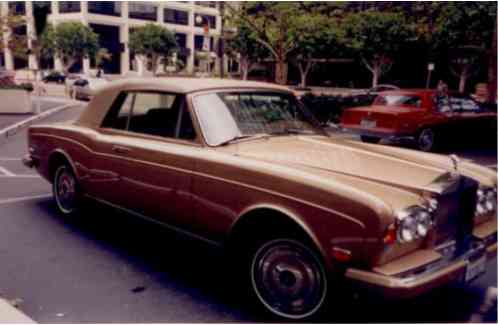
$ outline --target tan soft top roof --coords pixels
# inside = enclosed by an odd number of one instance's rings
[[[155,88],[161,91],[166,91],[178,93],[190,93],[198,91],[211,90],[227,88],[260,88],[272,90],[289,91],[291,90],[286,87],[264,82],[247,81],[227,79],[201,78],[175,77],[165,77],[163,78],[130,78],[114,81],[105,86],[111,88],[125,88],[129,89],[134,87],[141,88]]]
[[[105,85],[97,87],[98,91],[86,109],[75,123],[75,124],[93,128],[98,127],[102,122],[106,114],[108,109],[112,104],[119,93],[123,91],[131,91],[135,90],[154,91],[168,92],[184,94],[202,91],[218,90],[257,89],[291,92],[289,88],[269,83],[226,79],[192,78],[166,77],[168,78],[130,78],[113,81]]]

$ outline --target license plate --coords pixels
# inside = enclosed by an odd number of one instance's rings
[[[362,121],[361,119],[360,125],[367,128],[375,128],[376,126],[376,121],[372,120],[368,120],[364,119]]]
[[[466,268],[465,278],[465,282],[468,282],[474,279],[480,275],[485,272],[486,260],[486,258],[487,257],[483,256],[473,261],[469,261],[469,262]]]

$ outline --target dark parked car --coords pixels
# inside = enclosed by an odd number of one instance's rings
[[[65,82],[66,77],[63,73],[56,71],[52,71],[42,79],[44,83],[50,82],[54,82],[60,84]]]

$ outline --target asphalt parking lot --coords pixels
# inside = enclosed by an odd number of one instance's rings
[[[57,216],[51,197],[50,184],[22,165],[20,159],[27,151],[26,134],[24,129],[0,144],[0,266],[0,296],[17,301],[20,309],[37,322],[63,323],[82,322],[102,323],[113,322],[161,323],[172,322],[266,322],[271,321],[243,300],[244,293],[235,290],[230,280],[229,261],[217,250],[198,242],[190,240],[119,212],[96,204],[89,206],[83,219],[69,220]],[[325,323],[344,322],[466,322],[479,307],[488,287],[497,285],[497,271],[496,260],[490,260],[487,266],[487,273],[467,286],[453,285],[436,290],[419,298],[405,301],[389,302],[361,295],[352,295],[345,298],[339,308],[332,308],[316,321]],[[471,149],[463,147],[454,149],[458,155],[486,166],[496,166],[496,147]],[[59,112],[42,122],[47,123],[73,120],[82,111],[83,105]]]

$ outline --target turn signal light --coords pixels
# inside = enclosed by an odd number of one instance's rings
[[[397,230],[395,224],[391,224],[386,230],[383,240],[384,244],[391,245],[389,244],[394,244],[397,240]]]

